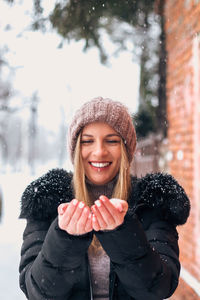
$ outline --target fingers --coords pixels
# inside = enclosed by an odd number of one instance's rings
[[[58,214],[61,215],[63,215],[69,204],[70,203],[63,203],[59,205],[57,211],[58,209]]]
[[[122,212],[123,211],[123,207],[121,203],[117,201],[114,200],[116,199],[110,199],[110,203],[111,201],[112,205],[116,206],[114,207],[117,208],[119,212]]]
[[[80,215],[78,220],[77,221],[76,228],[77,232],[81,233],[85,233],[86,231],[85,226],[86,228],[86,223],[88,227],[89,226],[89,222],[88,219],[90,212],[90,211],[89,207],[88,207],[84,205],[84,207],[80,209],[82,209],[81,215]],[[73,218],[72,221],[73,223]]]
[[[88,217],[87,212],[87,210],[84,210],[85,206],[86,205],[82,202],[79,202],[76,206],[76,208],[71,218],[67,227],[67,232],[71,234],[83,234],[84,232],[83,227],[86,222],[86,218]]]
[[[105,229],[111,226],[115,223],[115,221],[112,215],[102,201],[103,200],[98,200],[94,202],[96,203],[95,204],[93,208],[92,206],[93,212],[97,218],[99,224],[101,229]]]
[[[116,213],[116,208],[118,212],[126,214],[124,213],[126,213],[128,209],[128,205],[127,201],[119,199],[114,198],[109,200],[108,198],[104,196],[100,196],[100,198],[108,210],[113,216],[115,218],[116,215],[119,215],[117,214]]]
[[[99,231],[101,229],[96,216],[93,214],[92,219],[92,226],[95,231]]]
[[[107,197],[103,196],[100,197],[100,198],[102,202],[103,206],[104,207],[105,207],[107,211],[107,215],[105,214],[106,218],[108,216],[109,225],[114,223],[118,223],[118,219],[121,215],[118,209],[116,209],[116,207],[111,203]],[[112,216],[112,221],[111,219]]]
[[[97,230],[105,229],[107,227],[107,223],[105,222],[104,218],[101,213],[99,209],[97,208],[103,204],[100,203],[102,202],[98,200],[94,203],[96,204],[92,206],[91,209],[93,213],[93,220],[94,230],[99,231]]]
[[[60,211],[59,218],[59,227],[65,231],[73,215],[75,210],[78,203],[78,200],[74,199],[65,207],[64,204],[59,206],[58,209],[59,213]]]
[[[83,209],[85,205],[83,202],[79,202],[75,205],[75,209],[72,216],[71,217],[69,224],[70,225],[72,226],[77,223],[83,211]]]
[[[128,208],[128,204],[126,201],[119,199],[109,199],[105,196],[101,196],[99,200],[96,200],[94,205],[90,208],[83,203],[85,202],[79,202],[76,198],[69,203],[64,203],[58,206],[58,215],[59,227],[64,230],[66,230],[70,234],[78,235],[86,233],[91,231],[94,229],[95,231],[104,230],[111,230],[123,223],[124,217],[126,213]]]
[[[126,213],[128,209],[128,205],[127,201],[126,201],[119,199],[113,198],[109,200],[119,211],[120,212],[124,212]]]
[[[110,201],[107,197],[103,196],[101,196],[99,200],[95,201],[95,205],[92,208],[93,213],[96,217],[100,228],[102,230],[110,230],[115,229],[115,228],[123,223],[124,217],[128,208],[128,205],[126,201],[118,199],[113,199],[113,201]]]
[[[91,215],[88,221],[88,218],[90,214],[90,210],[88,206],[86,206],[83,202],[79,202],[76,198],[69,203],[67,204],[61,204],[58,208],[58,215],[59,213],[58,222],[60,228],[66,231],[70,234],[78,235],[86,233],[92,230],[92,226]]]
[[[92,221],[92,213],[90,212],[87,219],[85,226],[85,231],[88,232],[92,231],[93,230]]]

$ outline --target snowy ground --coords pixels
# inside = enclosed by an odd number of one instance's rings
[[[25,225],[25,220],[20,220],[18,219],[20,208],[20,199],[23,192],[28,183],[45,172],[39,173],[33,177],[27,172],[22,173],[0,174],[0,183],[1,189],[3,193],[3,213],[0,224],[0,299],[7,300],[24,300],[26,299],[24,295],[19,288],[18,280],[19,276],[18,268],[19,264],[20,254],[20,250],[22,242],[22,236]]]

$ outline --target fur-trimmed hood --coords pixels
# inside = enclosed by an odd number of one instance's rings
[[[190,202],[184,190],[172,176],[168,174],[158,173],[153,174],[147,174],[145,177],[141,178],[132,177],[132,188],[131,195],[129,199],[129,203],[131,207],[146,206],[159,210],[165,220],[168,220],[177,226],[185,223],[189,215],[190,209]],[[21,200],[21,209],[20,218],[34,219],[44,221],[53,219],[57,214],[57,208],[59,204],[73,200],[73,191],[71,183],[72,179],[72,174],[62,169],[53,169],[28,185],[23,194]]]

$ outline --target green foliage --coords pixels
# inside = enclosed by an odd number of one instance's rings
[[[96,46],[100,52],[101,63],[105,63],[107,60],[107,56],[103,47],[101,39],[102,30],[105,30],[111,37],[116,30],[116,26],[119,27],[121,23],[126,23],[135,28],[135,27],[143,29],[147,26],[148,20],[147,15],[153,11],[154,0],[144,1],[146,0],[128,0],[124,1],[120,0],[111,0],[107,1],[101,0],[68,0],[64,1],[60,1],[56,3],[54,8],[48,17],[49,20],[54,29],[65,39],[78,41],[83,39],[85,42],[84,50],[86,50],[90,47]],[[43,12],[41,0],[34,0],[34,11],[35,9],[33,28],[36,29],[44,29],[44,24],[45,20],[43,16]],[[119,38],[118,42],[123,41],[123,36]]]
[[[156,15],[154,10],[155,0],[111,0],[107,1],[101,0],[57,0],[52,10],[47,17],[44,17],[43,0],[32,0],[34,9],[33,29],[38,30],[44,30],[46,25],[50,23],[53,29],[57,31],[62,38],[69,41],[73,40],[78,41],[82,40],[85,42],[84,51],[91,47],[97,47],[99,51],[101,62],[105,64],[109,58],[104,48],[104,44],[102,38],[103,33],[107,33],[109,37],[118,48],[117,52],[126,49],[126,39],[133,43],[133,54],[140,64],[140,89],[139,108],[137,116],[138,135],[144,137],[150,132],[154,132],[160,129],[154,124],[158,124],[159,114],[161,109],[165,118],[165,91],[160,82],[165,76],[165,69],[160,70],[159,61],[161,55],[160,50],[164,44],[161,35],[163,32],[163,26],[162,11],[159,11],[159,15]],[[159,9],[163,9],[164,1],[160,0]],[[125,25],[129,26],[129,30],[124,26]],[[163,70],[162,79],[160,75]],[[12,2],[15,0],[6,0]]]
[[[71,0],[56,4],[54,9],[50,16],[50,19],[53,25],[63,37],[73,37],[77,39],[81,39],[84,38],[88,41],[94,39],[94,36],[96,36],[95,40],[98,39],[97,30],[105,26],[105,19],[113,19],[115,18],[122,22],[126,22],[134,26],[143,25],[142,19],[142,15],[144,15],[145,11],[152,11],[152,5],[154,1],[134,1],[108,0],[110,1],[96,0],[78,0],[80,1]]]
[[[136,132],[138,139],[144,138],[148,136],[148,134],[153,133],[151,132],[156,132],[155,116],[155,112],[150,106],[148,110],[145,106],[145,108],[139,108],[138,113],[134,116],[133,117],[133,122],[135,126]]]

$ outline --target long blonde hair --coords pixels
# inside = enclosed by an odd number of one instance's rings
[[[90,207],[93,205],[93,199],[90,198],[86,185],[85,180],[85,173],[81,153],[81,132],[77,139],[76,148],[75,146],[74,163],[73,188],[74,190],[75,198],[82,201]],[[131,183],[130,176],[130,165],[128,159],[127,152],[124,143],[121,138],[121,159],[118,179],[112,194],[112,198],[118,198],[127,201],[129,195]],[[95,235],[94,236],[91,245],[90,249],[93,253],[97,254],[98,250],[101,249],[101,245]]]
[[[92,199],[90,199],[88,191],[85,182],[85,174],[81,153],[81,133],[80,133],[77,139],[74,158],[74,169],[73,182],[73,186],[75,197],[75,198],[84,202],[85,204],[89,206],[89,207],[93,205],[93,203]],[[128,160],[127,153],[124,143],[121,138],[121,159],[118,179],[115,187],[113,191],[112,198],[117,198],[122,199],[127,201],[128,199],[129,194],[130,190],[130,165]]]

